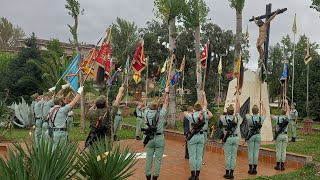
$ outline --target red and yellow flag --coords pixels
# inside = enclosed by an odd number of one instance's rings
[[[136,49],[136,53],[135,53],[132,66],[133,68],[136,72],[140,72],[146,68],[146,57],[145,59],[143,44],[143,40],[142,40],[138,43],[138,47]]]
[[[91,50],[87,56],[82,62],[80,66],[82,71],[86,74],[90,76],[88,77],[93,77],[94,75],[94,70],[93,65],[96,54],[96,49],[94,48],[92,49]]]
[[[136,71],[133,76],[133,78],[136,84],[140,83],[142,79],[141,76],[141,72]]]
[[[205,44],[205,47],[201,56],[200,62],[203,69],[204,68],[206,67],[206,60],[208,57],[208,44]]]

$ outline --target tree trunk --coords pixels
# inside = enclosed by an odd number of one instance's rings
[[[81,95],[80,100],[80,122],[81,124],[80,133],[85,133],[85,93],[84,91]],[[75,16],[74,21],[75,21],[74,28],[72,33],[73,33],[74,40],[76,52],[79,53],[80,53],[79,45],[78,40],[77,34],[78,22],[78,16]],[[80,87],[84,85],[83,79],[84,81],[83,75],[81,71],[79,71],[78,74],[80,83]]]
[[[202,77],[200,61],[201,52],[200,51],[200,26],[196,26],[195,29],[195,43],[196,59],[196,70],[197,82],[196,86],[197,90],[197,98],[200,103],[202,99],[201,93],[202,89],[201,88],[202,81]]]
[[[170,87],[169,102],[168,121],[167,127],[172,129],[176,128],[176,89],[175,85]],[[175,37],[175,27],[176,29],[175,22],[175,17],[172,17],[169,21],[169,48],[170,52],[174,50],[176,48]],[[173,76],[175,72],[175,67],[173,67],[171,72],[171,76]]]
[[[237,62],[239,56],[241,51],[242,39],[242,12],[240,12],[236,11],[236,38],[235,53],[235,57],[234,68],[236,68]]]

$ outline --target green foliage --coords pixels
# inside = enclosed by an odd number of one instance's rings
[[[320,0],[312,0],[312,6],[311,4],[310,8],[314,9],[319,12],[320,12]]]
[[[26,143],[26,148],[23,148],[21,144],[14,144],[13,148],[8,150],[9,156],[7,160],[0,158],[0,168],[1,172],[0,177],[2,179],[20,180],[21,179],[37,179],[41,180],[52,179],[72,179],[77,173],[79,169],[77,165],[77,160],[76,155],[77,145],[76,143],[72,143],[65,145],[58,145],[55,151],[52,151],[52,143],[48,143],[45,141],[41,141],[37,147],[33,145]]]
[[[203,0],[188,0],[187,2],[186,0],[182,7],[182,19],[181,19],[184,24],[186,28],[193,28],[199,26],[207,21],[207,15],[209,11],[209,9],[206,5],[205,1]]]
[[[239,13],[241,14],[243,10],[245,4],[245,0],[229,0],[230,4],[230,7],[234,9]]]
[[[42,93],[43,89],[43,81],[38,77],[41,73],[40,69],[36,65],[27,63],[28,60],[33,59],[41,60],[41,54],[39,50],[36,45],[36,38],[34,34],[32,34],[31,37],[26,40],[26,47],[20,51],[15,59],[11,60],[5,72],[1,73],[2,77],[0,80],[0,92],[4,92],[5,88],[9,90],[8,102],[11,103],[11,102],[19,100],[21,95],[26,101],[30,100],[29,94],[30,95],[36,92]]]
[[[137,162],[136,158],[136,153],[129,152],[129,148],[127,147],[122,151],[119,146],[115,147],[111,149],[111,148],[107,139],[101,141],[97,141],[94,146],[91,147],[90,152],[83,151],[79,158],[79,163],[82,168],[79,173],[84,177],[90,180],[93,179],[105,179],[107,174],[109,180],[122,180],[127,178],[133,175],[135,170],[133,167]],[[98,161],[98,155],[101,158]],[[107,156],[104,152],[108,152]]]
[[[177,17],[179,17],[181,14],[181,8],[184,2],[184,0],[154,0],[154,4],[155,8],[153,10],[157,18],[161,18],[163,21],[164,22],[168,23],[170,19]]]
[[[77,32],[78,26],[78,19],[79,15],[83,15],[84,13],[84,9],[80,10],[80,4],[78,0],[66,0],[67,5],[66,3],[65,7],[68,11],[69,9],[68,13],[74,20],[74,26],[72,26],[68,24],[68,26],[73,37],[73,41],[72,42],[69,38],[70,43],[75,44],[76,48],[78,48],[78,36]]]
[[[10,62],[11,61],[16,58],[17,55],[13,53],[5,52],[0,52],[0,73],[4,72],[7,68]]]
[[[111,40],[112,45],[113,57],[117,58],[117,63],[122,66],[126,63],[127,58],[128,54],[132,56],[135,52],[135,48],[137,47],[138,40],[137,27],[135,23],[127,21],[118,17],[117,17],[116,21],[117,22],[112,25],[112,42]]]
[[[25,34],[21,27],[17,26],[13,26],[13,24],[3,17],[1,17],[0,20],[0,50],[9,48],[10,47],[14,47],[18,39],[24,38]]]
[[[59,57],[63,56],[64,54],[64,50],[61,46],[61,44],[59,40],[60,39],[53,39],[55,38],[51,39],[49,43],[48,44],[47,49],[50,53],[51,50],[51,52],[55,52],[58,56]]]

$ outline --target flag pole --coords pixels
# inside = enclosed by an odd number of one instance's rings
[[[126,94],[125,101],[127,107],[128,105],[128,81],[129,67],[129,61],[128,61],[130,58],[129,54],[128,57],[127,63],[126,61],[126,63],[127,73],[125,79],[126,77],[125,81],[126,85]],[[131,71],[131,66],[130,69]]]
[[[220,106],[221,95],[220,97],[221,86],[220,88],[221,84],[221,75],[219,75],[219,89],[218,94],[219,92],[218,97],[218,110]]]
[[[147,57],[146,60],[147,73],[146,74],[146,83],[145,87],[146,99],[147,101],[148,95],[148,72],[149,64],[148,66],[149,57]]]
[[[306,105],[307,117],[309,117],[309,62],[307,65],[307,100]]]
[[[183,68],[182,77],[182,86],[181,99],[181,106],[183,104],[183,100],[184,90],[184,76],[185,78],[184,74],[184,70]]]
[[[294,100],[294,84],[295,70],[295,57],[296,43],[295,44],[296,39],[295,32],[294,34],[294,45],[293,56],[292,65],[293,69],[292,82],[292,87],[291,91],[292,89],[291,96],[291,101],[293,104]]]

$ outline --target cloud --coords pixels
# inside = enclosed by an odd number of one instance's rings
[[[297,13],[298,38],[300,35],[305,34],[310,37],[311,41],[316,42],[320,42],[320,36],[316,27],[320,27],[319,13],[314,10],[309,8],[311,1],[293,0],[247,0],[243,12],[243,33],[246,29],[248,24],[250,36],[250,46],[251,58],[247,66],[251,69],[255,69],[257,66],[258,53],[255,46],[258,35],[258,27],[252,22],[247,22],[253,15],[257,16],[265,13],[265,5],[271,2],[273,11],[279,8],[288,8],[288,11],[275,18],[271,24],[270,46],[280,41],[282,37],[288,34],[293,38],[292,29],[294,14]],[[73,24],[73,20],[68,14],[65,8],[65,1],[61,0],[30,0],[26,1],[16,0],[2,0],[0,8],[0,17],[7,17],[13,24],[21,26],[28,34],[35,32],[38,38],[50,39],[51,38],[57,38],[66,43],[71,36],[67,24]],[[154,19],[153,8],[153,0],[80,0],[81,7],[85,9],[85,14],[79,18],[79,42],[96,43],[105,32],[106,28],[115,21],[116,17],[120,17],[127,20],[135,22],[140,27],[144,27],[147,21]],[[231,9],[227,0],[206,0],[210,10],[208,15],[212,22],[219,25],[224,29],[230,29],[235,31],[236,23],[235,10]]]

